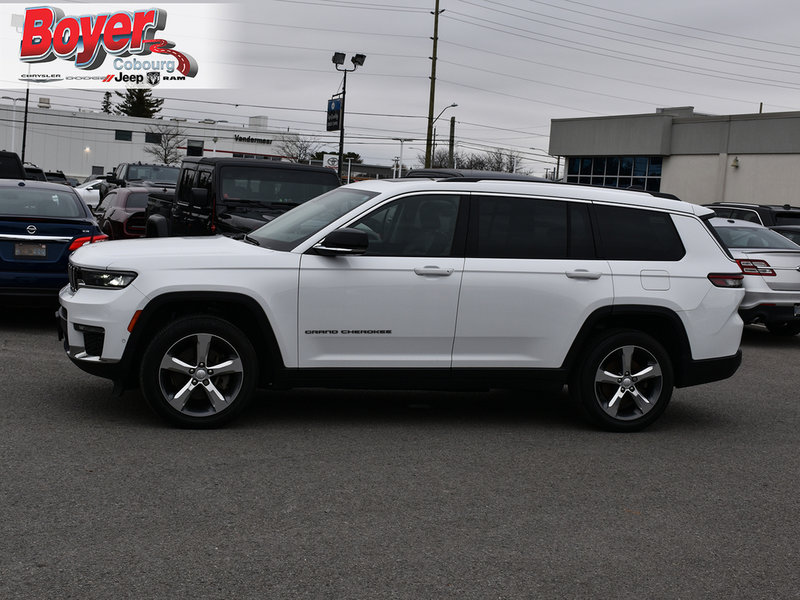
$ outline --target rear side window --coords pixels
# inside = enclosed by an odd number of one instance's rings
[[[776,212],[774,215],[776,225],[800,225],[800,211],[795,211],[791,212]]]
[[[477,209],[472,212],[470,255],[482,258],[547,259],[594,258],[594,244],[587,205],[559,200],[494,196],[481,196],[476,198]]]
[[[595,205],[595,212],[600,240],[602,258],[612,260],[667,261],[679,261],[685,254],[685,249],[669,214],[650,210],[599,205]]]

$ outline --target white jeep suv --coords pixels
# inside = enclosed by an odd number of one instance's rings
[[[259,388],[321,387],[383,389],[453,389],[530,388],[541,383],[565,385],[594,422],[610,430],[631,431],[650,425],[665,410],[674,388],[723,379],[733,374],[740,364],[742,273],[709,225],[710,209],[647,193],[538,182],[455,178],[448,180],[382,180],[344,186],[297,207],[240,240],[220,236],[128,240],[83,247],[71,257],[70,284],[60,292],[60,324],[69,358],[84,371],[115,380],[118,389],[139,386],[152,408],[176,426],[217,427],[242,412]]]

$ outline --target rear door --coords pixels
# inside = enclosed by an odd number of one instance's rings
[[[481,195],[472,198],[467,251],[458,315],[453,357],[453,367],[492,368],[553,368],[561,366],[570,346],[587,317],[596,309],[610,304],[614,292],[608,262],[596,258],[588,202],[509,196]]]

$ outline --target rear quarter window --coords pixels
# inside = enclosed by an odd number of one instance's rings
[[[599,205],[595,205],[594,211],[597,224],[600,244],[600,255],[607,260],[672,261],[680,261],[685,255],[686,251],[671,217],[668,213],[644,209]]]

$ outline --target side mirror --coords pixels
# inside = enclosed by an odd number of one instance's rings
[[[344,228],[333,231],[320,242],[313,247],[314,251],[320,255],[326,256],[353,255],[364,254],[368,247],[368,237],[366,232],[355,228]]]
[[[208,189],[204,188],[192,188],[191,191],[190,201],[192,205],[201,208],[207,208],[209,205]]]

